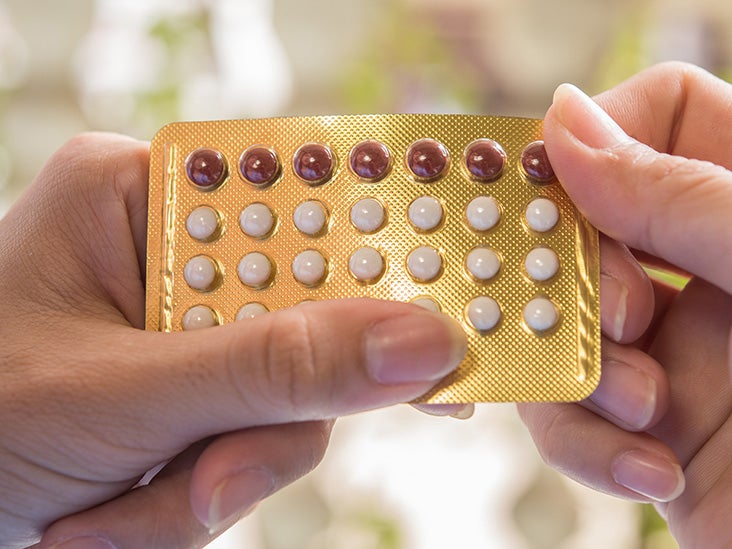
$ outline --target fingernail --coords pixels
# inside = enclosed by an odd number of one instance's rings
[[[114,545],[110,542],[101,538],[92,536],[82,536],[50,545],[50,549],[116,549]]]
[[[208,519],[205,524],[211,534],[218,533],[229,525],[233,519],[242,517],[249,513],[263,499],[273,492],[274,486],[274,479],[271,473],[264,468],[251,468],[238,473],[221,482],[214,490],[209,507]]]
[[[475,409],[475,405],[471,403],[472,404],[467,404],[454,413],[451,414],[451,417],[461,420],[466,420],[471,418],[474,414]]]
[[[645,429],[649,424],[655,412],[657,401],[657,389],[655,380],[645,374],[640,370],[624,363],[615,361],[603,362],[601,378],[598,387],[588,399],[603,410],[621,421],[639,430]]]
[[[553,99],[553,109],[560,123],[581,142],[590,147],[600,149],[610,148],[630,140],[626,133],[620,127],[603,109],[588,96],[575,86],[570,84],[561,84],[555,91]]]
[[[433,404],[413,403],[412,406],[416,409],[425,414],[441,417],[449,416],[453,418],[462,420],[469,419],[474,413],[474,404]]]
[[[643,496],[659,502],[666,502],[674,500],[685,490],[685,480],[683,472],[679,465],[660,455],[640,450],[633,450],[620,455],[612,464],[612,474],[615,481],[619,484]]]
[[[367,368],[373,379],[382,384],[393,384],[437,381],[456,368],[467,351],[467,341],[465,333],[457,322],[443,314],[424,311],[392,318],[378,323],[369,329],[366,335],[365,346]]]
[[[601,314],[601,327],[603,332],[617,342],[621,341],[627,317],[627,300],[629,292],[627,287],[610,275],[601,274],[601,299],[603,314]]]

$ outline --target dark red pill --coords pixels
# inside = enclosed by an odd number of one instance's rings
[[[506,154],[500,145],[496,142],[490,139],[479,139],[469,144],[466,148],[464,158],[465,166],[472,178],[478,181],[485,182],[493,181],[499,177],[504,168],[506,160]]]
[[[447,169],[449,160],[449,154],[446,148],[443,144],[436,140],[427,138],[416,141],[409,148],[407,152],[407,166],[417,178],[428,181],[436,179],[443,175]]]
[[[301,146],[294,155],[293,166],[295,173],[303,180],[310,185],[315,185],[323,183],[330,178],[333,172],[334,164],[333,154],[329,147],[320,143],[308,143]]]
[[[373,140],[366,140],[353,147],[350,154],[350,165],[353,172],[362,179],[370,181],[376,181],[381,179],[386,176],[391,167],[391,156],[389,150],[383,143]]]
[[[535,141],[526,146],[521,157],[521,164],[524,171],[529,178],[539,183],[548,183],[554,180],[555,176],[553,169],[549,161],[544,145],[544,141]]]
[[[240,161],[240,171],[243,178],[250,183],[259,187],[265,187],[271,185],[278,177],[281,171],[281,165],[276,153],[272,150],[263,146],[253,146],[246,150],[242,155]]]
[[[186,161],[186,172],[190,181],[203,190],[211,190],[219,186],[225,180],[227,173],[227,168],[225,159],[221,153],[213,149],[201,148],[192,152],[188,157]]]

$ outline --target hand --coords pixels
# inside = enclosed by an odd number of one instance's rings
[[[170,334],[143,332],[148,150],[145,144],[113,135],[85,135],[70,142],[51,159],[31,188],[0,222],[0,301],[3,305],[0,323],[0,547],[9,548],[34,544],[46,529],[40,548],[82,537],[86,547],[197,547],[206,543],[268,495],[310,470],[323,457],[333,417],[413,399],[427,391],[462,360],[466,344],[462,329],[451,319],[405,304],[360,300],[309,303],[258,318],[199,331]],[[132,489],[146,472],[162,463],[168,463],[149,485]]]
[[[632,264],[606,254],[602,258],[603,375],[595,393],[582,404],[521,405],[520,412],[547,463],[597,490],[636,500],[653,502],[668,521],[671,531],[683,547],[729,547],[732,541],[729,519],[732,514],[732,435],[729,338],[732,321],[732,225],[728,220],[732,205],[732,156],[732,87],[696,67],[674,63],[653,67],[592,101],[572,86],[560,86],[545,121],[545,144],[557,175],[578,207],[604,234],[631,247],[644,261],[694,276],[681,293],[656,282],[652,286],[629,274]]]

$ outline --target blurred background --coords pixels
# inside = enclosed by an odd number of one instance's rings
[[[0,0],[0,216],[33,178],[50,154],[75,133],[90,129],[118,131],[149,140],[164,123],[175,120],[380,112],[449,112],[543,116],[556,85],[567,80],[594,94],[658,61],[676,59],[694,62],[725,78],[732,78],[732,3],[709,0],[449,0]],[[405,406],[342,420],[337,424],[328,456],[314,473],[266,501],[251,517],[210,547],[218,549],[426,549],[450,547],[517,549],[563,548],[664,549],[676,547],[651,507],[616,500],[590,491],[545,468],[510,405],[480,405],[474,418],[466,422],[426,417]]]

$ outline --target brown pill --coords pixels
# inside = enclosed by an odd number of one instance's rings
[[[464,158],[465,166],[472,178],[478,181],[487,182],[497,179],[501,174],[504,168],[506,160],[506,154],[500,145],[496,142],[490,139],[480,139],[473,142],[466,147]]]
[[[192,152],[186,160],[186,172],[189,180],[202,190],[212,190],[220,185],[225,180],[227,173],[227,169],[226,162],[222,154],[217,150],[205,148],[201,148]]]
[[[258,187],[265,187],[270,185],[275,182],[279,175],[281,170],[279,159],[274,151],[264,146],[254,146],[246,150],[242,155],[240,161],[240,170],[242,177],[250,183]]]
[[[522,168],[529,178],[539,183],[548,183],[554,180],[555,176],[553,169],[549,161],[544,145],[544,141],[535,141],[526,146],[522,154],[521,160]]]
[[[309,185],[317,185],[323,183],[330,178],[333,172],[334,164],[333,154],[329,147],[320,143],[308,143],[301,146],[295,153],[293,163],[293,167],[296,174]]]
[[[377,181],[385,177],[391,167],[391,158],[389,150],[383,143],[373,140],[366,140],[358,144],[351,150],[350,157],[350,165],[353,172],[362,179],[369,181]]]
[[[407,166],[418,179],[429,181],[436,179],[443,175],[447,169],[449,160],[449,154],[445,146],[441,143],[433,139],[426,138],[417,141],[412,144],[407,152]]]

